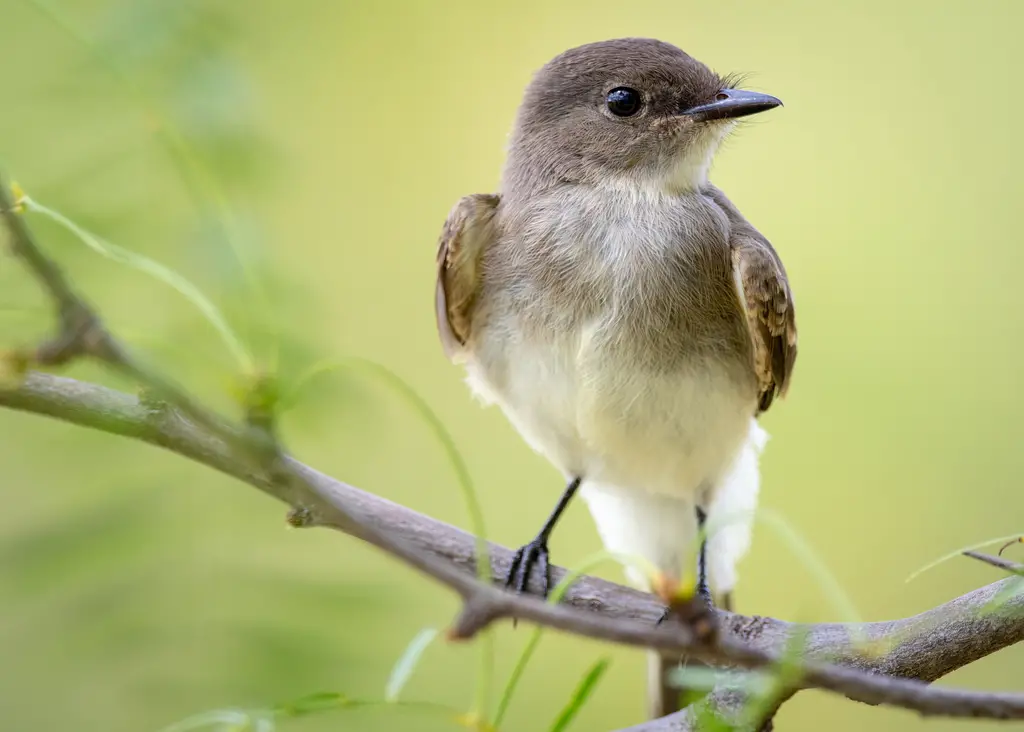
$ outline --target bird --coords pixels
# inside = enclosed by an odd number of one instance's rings
[[[589,43],[560,53],[532,76],[517,112],[497,192],[463,196],[448,213],[438,242],[435,299],[438,334],[447,359],[463,367],[470,390],[486,404],[497,404],[523,439],[564,475],[564,490],[536,537],[517,551],[505,584],[526,593],[532,572],[540,574],[543,593],[549,588],[549,538],[566,507],[579,492],[608,551],[641,559],[656,575],[632,564],[625,569],[630,583],[649,592],[656,577],[692,578],[694,597],[729,606],[739,560],[747,552],[760,488],[759,459],[768,436],[757,421],[789,388],[797,354],[795,305],[788,277],[778,252],[708,177],[716,151],[741,118],[780,107],[778,97],[740,88],[737,76],[722,76],[671,43],[649,38],[620,38]],[[652,664],[652,715],[678,709],[663,687],[669,661],[659,658]]]

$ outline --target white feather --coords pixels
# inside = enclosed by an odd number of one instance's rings
[[[759,457],[768,439],[768,434],[752,418],[747,441],[737,458],[733,468],[723,480],[709,508],[707,528],[708,539],[707,566],[709,584],[713,592],[718,594],[730,592],[735,587],[738,575],[737,565],[749,549],[760,487]]]
[[[585,483],[581,494],[586,502],[604,546],[610,551],[639,557],[661,571],[676,577],[696,572],[697,542],[697,527],[694,501],[685,497],[655,494],[594,483]],[[751,418],[748,437],[731,470],[721,481],[708,510],[708,535],[707,566],[710,589],[717,595],[731,591],[737,580],[737,564],[749,548],[759,489],[758,459],[768,434]],[[643,589],[651,589],[646,575],[633,566],[626,570],[630,582]]]

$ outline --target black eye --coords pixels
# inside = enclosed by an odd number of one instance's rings
[[[608,92],[606,99],[606,103],[609,110],[617,116],[625,117],[630,116],[638,112],[641,106],[641,95],[637,90],[627,87],[619,87]]]

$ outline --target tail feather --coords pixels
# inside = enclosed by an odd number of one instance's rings
[[[709,584],[719,608],[732,611],[733,592],[737,579],[737,564],[749,548],[753,523],[753,513],[756,508],[760,485],[758,461],[768,435],[756,422],[752,420],[748,441],[738,456],[734,465],[716,493],[709,509],[707,562]],[[683,659],[662,656],[659,652],[648,651],[648,714],[653,719],[677,712],[682,708],[686,690],[671,682],[671,672],[678,667]]]
[[[769,437],[756,421],[752,419],[747,441],[737,457],[733,466],[714,495],[708,510],[708,536],[707,557],[709,586],[718,597],[727,594],[734,588],[737,581],[737,565],[750,547],[754,518],[760,490],[759,457]]]

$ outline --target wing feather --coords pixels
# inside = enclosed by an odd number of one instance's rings
[[[789,386],[797,355],[797,330],[793,297],[784,266],[779,256],[768,240],[749,223],[720,191],[713,189],[712,198],[722,206],[731,222],[730,240],[734,273],[745,310],[754,352],[754,366],[760,386],[759,413],[766,411],[776,397],[784,397]]]
[[[494,238],[493,220],[500,198],[492,194],[475,194],[461,198],[450,211],[441,233],[437,250],[436,316],[439,335],[445,354],[450,358],[457,356],[466,345],[471,335],[472,318],[480,282],[480,265],[483,253]]]

